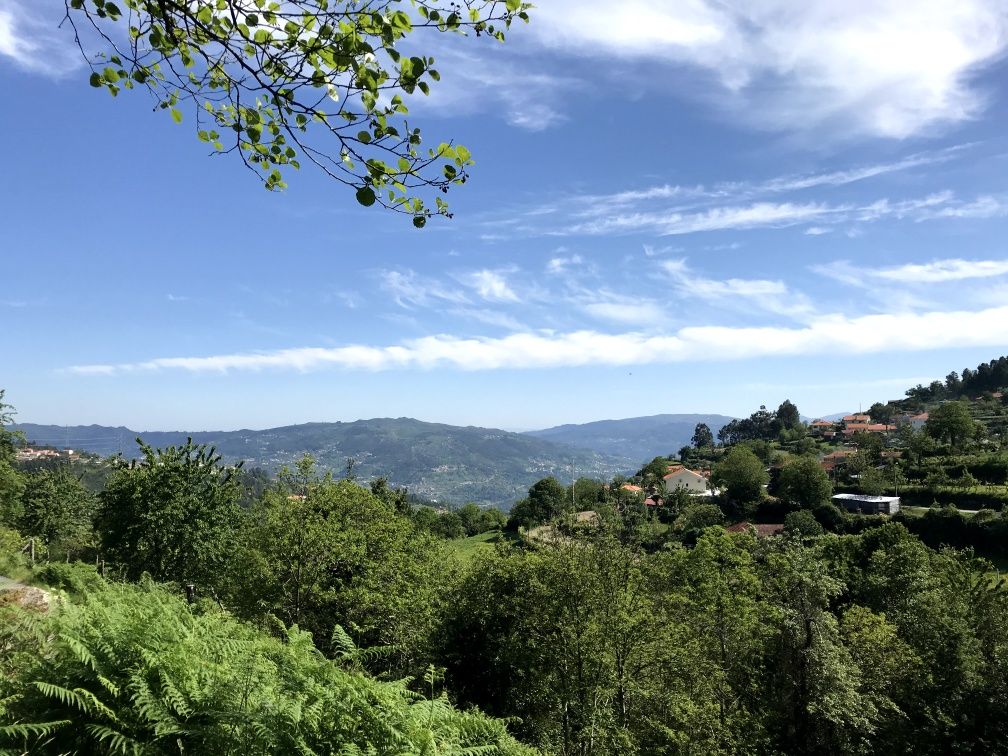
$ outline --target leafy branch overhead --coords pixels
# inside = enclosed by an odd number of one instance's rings
[[[410,0],[100,0],[66,0],[66,18],[91,69],[90,84],[115,96],[123,89],[145,88],[176,123],[192,117],[199,138],[217,153],[234,153],[274,191],[286,187],[286,170],[308,163],[355,191],[357,201],[364,206],[378,205],[410,215],[419,228],[434,214],[451,216],[442,194],[466,181],[472,160],[468,149],[451,141],[424,147],[420,129],[410,124],[405,96],[418,91],[425,95],[440,78],[432,56],[404,52],[410,34],[419,29],[502,40],[515,18],[527,22],[531,5],[520,0],[461,0],[457,2]],[[84,40],[96,33],[107,50],[90,54]]]

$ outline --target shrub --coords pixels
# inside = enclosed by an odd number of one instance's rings
[[[50,615],[1,623],[6,649],[17,649],[0,680],[0,749],[37,753],[107,753],[118,752],[220,754],[354,753],[527,753],[497,720],[455,710],[443,696],[429,700],[409,691],[403,683],[383,683],[325,658],[315,649],[310,635],[292,626],[281,638],[269,637],[221,612],[196,614],[180,599],[149,583],[140,586],[118,585],[87,592]]]

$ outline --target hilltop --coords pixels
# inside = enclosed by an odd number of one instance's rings
[[[639,463],[650,460],[656,456],[673,454],[684,446],[689,445],[697,423],[706,423],[715,436],[722,427],[731,421],[733,417],[717,414],[659,414],[649,416],[621,419],[602,420],[583,424],[567,424],[526,433],[539,438],[569,444],[592,450],[602,454],[612,454],[630,457]]]

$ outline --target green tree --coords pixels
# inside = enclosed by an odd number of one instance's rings
[[[507,516],[499,509],[495,507],[490,507],[482,510],[480,525],[480,532],[487,532],[505,529],[507,522]]]
[[[470,502],[457,510],[456,513],[459,519],[465,534],[469,536],[475,535],[483,531],[483,512],[477,504]]]
[[[825,532],[823,527],[813,513],[807,509],[803,509],[786,514],[784,521],[784,528],[785,532],[802,537],[812,537],[821,535]]]
[[[877,700],[865,693],[861,671],[852,655],[843,643],[837,619],[830,611],[830,604],[843,592],[843,584],[830,575],[825,563],[817,558],[814,550],[791,542],[781,550],[770,554],[765,565],[767,590],[778,611],[776,633],[770,652],[770,704],[777,712],[773,723],[778,747],[783,753],[807,754],[855,753],[866,749],[870,737],[877,729],[881,716]]]
[[[571,509],[571,503],[568,490],[553,477],[549,477],[540,480],[529,489],[528,497],[518,502],[512,510],[509,520],[509,527],[531,527],[552,521]]]
[[[695,503],[684,510],[678,522],[679,529],[683,532],[684,539],[693,540],[707,528],[724,524],[725,520],[724,514],[717,505],[706,503]]]
[[[780,429],[787,430],[794,430],[802,427],[800,413],[796,405],[786,399],[781,404],[776,411],[775,416],[776,421]]]
[[[874,467],[868,467],[859,474],[858,485],[859,490],[866,495],[875,496],[881,496],[885,490],[885,480],[881,471]]]
[[[976,428],[976,424],[971,415],[967,403],[955,401],[942,404],[929,413],[929,417],[925,425],[925,430],[929,436],[940,442],[946,442],[954,449],[960,448],[964,442],[972,437]]]
[[[320,648],[329,651],[335,626],[344,627],[362,647],[385,646],[392,650],[380,661],[399,672],[411,669],[425,648],[443,580],[448,577],[447,564],[435,540],[417,531],[410,519],[398,514],[393,506],[377,498],[369,490],[347,480],[334,481],[329,473],[318,477],[310,460],[299,465],[297,474],[285,471],[250,512],[242,538],[242,552],[235,561],[230,583],[230,600],[246,618],[259,618],[267,614],[309,630]],[[444,516],[435,515],[434,528]]]
[[[68,18],[79,40],[88,38],[77,26],[97,28],[107,48],[97,55],[80,48],[91,71],[90,84],[116,95],[123,89],[143,88],[177,123],[191,117],[198,137],[219,153],[237,153],[248,168],[261,175],[268,189],[284,188],[284,170],[311,163],[326,176],[355,190],[358,202],[410,214],[419,227],[434,213],[449,215],[442,193],[466,181],[471,158],[464,146],[447,143],[421,150],[421,132],[408,121],[407,97],[418,91],[426,95],[440,78],[433,59],[411,35],[420,29],[500,40],[515,19],[527,21],[530,5],[519,0],[408,3],[398,0],[364,5],[346,0],[283,0],[246,4],[230,0],[121,0],[124,9],[107,0],[68,0]]]
[[[96,523],[101,545],[108,559],[122,566],[128,578],[135,579],[145,572],[158,580],[190,582],[213,589],[221,585],[225,565],[232,552],[241,518],[238,501],[242,493],[234,470],[224,466],[214,449],[188,441],[184,445],[155,450],[138,439],[142,456],[139,462],[119,462],[99,497],[100,503]]]
[[[5,390],[0,389],[0,523],[14,525],[21,513],[21,497],[24,487],[24,479],[15,466],[15,452],[21,441],[19,434],[9,431],[6,426],[12,423],[15,414],[13,406],[4,402]]]
[[[811,508],[830,501],[833,491],[832,485],[827,474],[817,459],[809,456],[791,458],[780,471],[779,494],[785,501],[803,508]]]
[[[895,416],[895,408],[889,404],[884,404],[880,402],[876,402],[869,408],[868,413],[874,423],[890,424]]]
[[[746,446],[740,445],[730,449],[721,462],[713,466],[712,478],[715,486],[724,488],[728,500],[741,507],[757,502],[763,497],[763,486],[768,482],[769,477],[760,459]]]
[[[694,448],[700,449],[703,448],[709,448],[714,446],[714,436],[709,426],[705,423],[698,423],[695,428],[691,442]]]
[[[22,513],[17,526],[23,534],[41,539],[49,547],[50,557],[81,556],[83,551],[94,547],[93,522],[97,507],[97,499],[66,466],[50,470],[42,470],[27,477],[22,500]]]

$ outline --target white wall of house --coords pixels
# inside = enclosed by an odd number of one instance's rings
[[[679,487],[683,488],[690,492],[701,493],[708,490],[708,481],[704,476],[690,470],[685,469],[668,475],[664,478],[667,490],[672,491]]]

